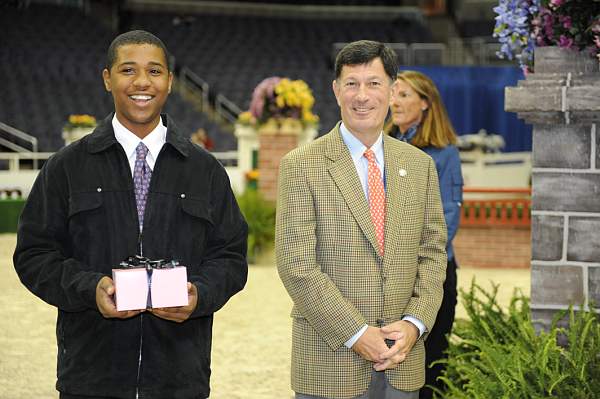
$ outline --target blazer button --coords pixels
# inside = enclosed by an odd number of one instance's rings
[[[384,320],[382,319],[377,319],[376,322],[378,327],[383,327],[384,325]]]

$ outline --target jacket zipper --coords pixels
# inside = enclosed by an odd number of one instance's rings
[[[136,399],[140,399],[144,397],[139,393],[141,373],[142,355],[143,333],[143,319],[144,315],[143,312],[140,316],[140,335],[139,350],[138,367],[136,381]],[[143,227],[140,225],[138,239],[138,244],[140,256],[143,256]],[[153,172],[153,177],[157,174],[160,156],[165,149],[164,143],[156,160]],[[151,179],[150,185],[152,188],[152,182],[156,179]],[[135,193],[134,195],[134,204],[135,202]],[[136,220],[138,218],[136,212]],[[139,227],[139,220],[137,220],[138,224]],[[147,201],[146,206],[149,205]]]
[[[140,334],[138,362],[135,391],[135,398],[140,399],[140,395],[139,388],[141,373],[142,352],[143,336],[143,312],[140,316]],[[142,232],[142,228],[139,228],[138,239],[139,254],[143,257]],[[128,170],[131,171],[128,159],[122,146],[118,146],[121,148],[122,160],[123,162],[124,160]],[[133,189],[133,200],[134,210],[136,207],[135,192]],[[135,216],[136,222],[139,227],[139,222],[138,217],[136,211]],[[132,177],[132,183],[133,181],[133,175]]]
[[[143,318],[144,316],[142,312],[140,315],[140,335],[139,348],[138,365],[136,381],[136,399],[140,398],[139,388],[140,386],[140,377],[141,371],[142,355],[143,333]],[[138,243],[140,256],[143,256],[142,232],[141,226],[138,237]]]
[[[136,399],[140,399],[139,391],[140,373],[141,371],[142,353],[143,333],[142,335],[143,325],[143,315],[144,314],[140,315],[140,336],[139,351],[138,366],[136,382]]]

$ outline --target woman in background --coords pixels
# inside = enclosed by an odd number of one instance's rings
[[[443,364],[430,367],[431,363],[446,356],[444,352],[448,347],[448,338],[454,321],[457,298],[457,288],[456,265],[452,242],[459,226],[463,182],[459,152],[455,145],[456,136],[437,88],[430,78],[419,72],[413,71],[403,71],[397,75],[390,104],[392,116],[384,130],[393,137],[417,146],[432,157],[436,165],[448,234],[447,250],[448,258],[443,300],[436,321],[425,342],[426,354],[426,384],[440,388],[444,385],[435,379],[443,372]],[[426,387],[420,390],[420,399],[432,397],[432,390]]]

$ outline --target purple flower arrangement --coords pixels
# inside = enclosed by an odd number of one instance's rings
[[[250,113],[258,120],[264,119],[267,115],[263,116],[263,112],[266,111],[269,116],[277,115],[282,110],[279,110],[275,103],[275,88],[281,80],[281,78],[274,76],[265,79],[256,86],[253,92],[250,104]]]
[[[525,72],[532,70],[533,60],[533,51],[536,46],[549,46],[556,45],[563,48],[581,51],[588,50],[591,56],[600,57],[600,0],[499,0],[499,5],[493,9],[498,14],[493,36],[497,38],[501,44],[501,48],[497,55],[501,58],[517,59]]]

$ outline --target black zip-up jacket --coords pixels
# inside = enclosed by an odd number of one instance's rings
[[[222,307],[229,298],[244,287],[247,277],[246,247],[247,225],[237,205],[225,170],[215,158],[180,134],[171,118],[162,115],[167,122],[166,142],[159,155],[152,175],[145,213],[143,232],[140,236],[131,171],[124,150],[114,136],[110,115],[89,135],[58,152],[47,161],[36,180],[20,218],[14,264],[21,281],[36,295],[46,302],[57,307],[58,375],[57,390],[71,394],[134,399],[137,391],[140,398],[206,398],[209,394],[210,360],[213,313]],[[104,318],[97,309],[95,291],[98,282],[128,256],[137,254],[141,238],[144,255],[152,259],[175,259],[187,267],[188,278],[198,289],[197,307],[189,319],[182,323],[171,322],[146,313],[125,320]]]

